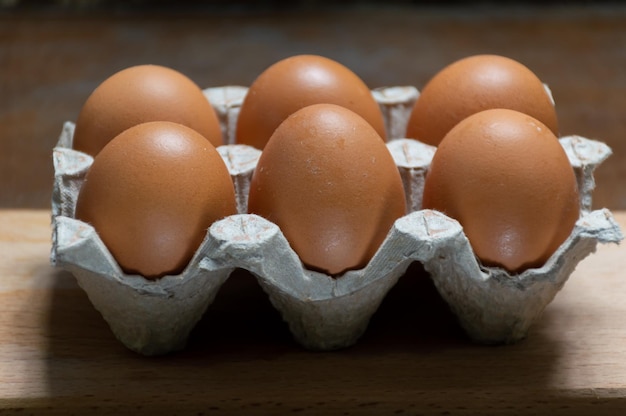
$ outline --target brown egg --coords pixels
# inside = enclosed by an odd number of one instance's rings
[[[296,55],[277,62],[260,74],[250,87],[241,107],[236,128],[236,142],[262,149],[281,122],[294,112],[306,106],[319,103],[331,103],[346,107],[358,114],[370,123],[381,137],[385,138],[384,122],[382,113],[369,88],[354,72],[336,61],[318,55]]]
[[[405,214],[405,201],[403,187],[398,170],[385,144],[378,134],[362,117],[343,107],[331,104],[316,104],[297,111],[287,118],[276,130],[268,142],[260,158],[251,181],[248,211],[264,217],[278,225],[293,248],[306,266],[333,275],[338,275],[349,269],[359,269],[366,265],[386,236],[395,220]]]
[[[477,256],[485,265],[502,267],[511,272],[521,272],[527,268],[541,266],[568,237],[579,217],[579,199],[575,175],[567,157],[555,135],[541,122],[523,113],[506,109],[492,109],[477,113],[463,120],[448,133],[439,145],[426,178],[423,197],[423,208],[441,211],[460,222]]]
[[[96,156],[78,196],[75,217],[92,225],[124,272],[131,274],[138,274],[150,279],[182,272],[202,241],[209,226],[215,221],[236,212],[234,188],[227,168],[213,145],[191,128],[173,122],[150,122],[134,126],[117,136]]]
[[[508,108],[528,114],[545,124],[558,137],[558,122],[553,102],[540,79],[524,65],[510,58],[494,55],[476,55],[459,60],[442,69],[423,88],[414,106],[408,123],[406,136],[431,145],[437,146],[449,130],[467,116],[486,109],[495,108]]]
[[[138,65],[119,71],[100,84],[87,99],[77,119],[72,148],[94,156],[111,140],[123,131],[135,125],[150,121],[171,121],[185,125],[197,131],[217,147],[222,144],[222,139],[220,125],[215,111],[198,86],[186,76],[170,68],[154,65]]]

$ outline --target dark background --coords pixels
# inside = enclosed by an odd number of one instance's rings
[[[626,146],[623,139],[626,129],[626,6],[618,2],[563,1],[531,2],[394,1],[382,2],[337,1],[109,1],[95,0],[51,1],[0,0],[0,208],[49,208],[53,174],[51,153],[65,120],[75,120],[84,100],[101,81],[120,69],[143,62],[170,66],[186,74],[203,88],[226,85],[249,85],[262,70],[279,59],[299,53],[316,53],[335,59],[354,70],[371,88],[393,85],[413,85],[420,89],[435,72],[456,59],[476,53],[498,53],[523,62],[551,87],[557,106],[562,135],[575,134],[607,142],[615,154],[598,169],[594,208],[626,209],[626,187],[622,185],[626,169]]]

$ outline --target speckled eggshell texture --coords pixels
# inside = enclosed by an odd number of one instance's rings
[[[381,244],[395,220],[405,214],[405,200],[402,181],[389,151],[375,130],[362,118],[352,111],[333,104],[315,104],[299,110],[287,118],[272,135],[260,158],[251,182],[247,212],[262,216],[277,224],[304,263],[313,268],[334,275],[365,266]]]
[[[276,62],[260,74],[250,87],[241,107],[236,129],[236,142],[263,149],[275,129],[292,113],[306,106],[319,103],[333,103],[347,108],[358,114],[370,123],[381,137],[385,139],[385,128],[382,113],[368,86],[350,69],[332,59],[315,55],[297,55]]]
[[[213,222],[236,212],[234,187],[225,164],[215,148],[200,134],[188,127],[173,122],[149,122],[134,126],[117,136],[96,156],[79,193],[76,208],[76,218],[92,225],[123,270],[129,274],[138,274],[148,278],[157,278],[167,274],[180,274],[202,241],[209,227]]]
[[[467,116],[486,109],[497,108],[513,109],[530,115],[542,122],[556,135],[558,135],[558,123],[555,108],[550,94],[539,78],[527,67],[511,58],[495,55],[476,55],[461,59],[447,66],[440,71],[424,86],[414,106],[407,126],[406,137],[413,138],[436,147],[449,130]]]
[[[541,122],[523,113],[506,109],[492,109],[477,113],[463,120],[445,136],[436,151],[426,178],[423,196],[423,208],[438,210],[459,221],[476,254],[486,265],[503,267],[511,272],[519,272],[530,267],[540,267],[565,240],[570,234],[580,214],[580,204],[575,174],[565,152],[554,134]]]
[[[216,147],[223,144],[221,129],[215,110],[203,93],[202,89],[186,76],[171,68],[155,65],[139,65],[124,69],[114,74],[101,83],[86,100],[78,116],[73,141],[74,149],[94,156],[111,140],[125,130],[135,125],[150,121],[170,121],[185,125],[197,131]]]

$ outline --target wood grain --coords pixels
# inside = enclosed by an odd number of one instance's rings
[[[231,276],[196,329],[185,351],[158,358],[145,358],[126,350],[115,338],[70,274],[50,266],[50,212],[45,210],[0,210],[0,413],[15,414],[375,414],[553,414],[558,415],[623,414],[626,404],[626,257],[622,246],[600,245],[597,252],[583,261],[524,341],[514,345],[494,347],[475,345],[466,339],[419,264],[413,265],[384,301],[363,338],[353,348],[320,354],[306,351],[294,343],[289,332],[252,276],[240,270]],[[626,212],[615,214],[622,228],[626,227]]]
[[[434,2],[424,2],[419,6],[366,6],[354,2],[353,6],[317,8],[311,7],[277,10],[239,9],[160,13],[142,9],[132,12],[88,13],[36,12],[36,8],[18,13],[0,12],[0,208],[49,208],[52,175],[51,152],[65,120],[75,120],[82,105],[92,90],[108,76],[127,66],[144,63],[162,64],[180,70],[204,88],[227,85],[249,85],[260,72],[276,60],[298,53],[317,53],[338,60],[354,70],[370,86],[411,85],[421,88],[434,73],[452,61],[475,53],[495,53],[509,56],[525,64],[550,86],[556,101],[562,134],[577,134],[606,142],[616,153],[597,171],[596,207],[626,210],[626,187],[622,186],[626,168],[626,81],[626,7],[616,2],[577,2],[555,6],[519,5],[506,7],[478,6],[437,7]]]

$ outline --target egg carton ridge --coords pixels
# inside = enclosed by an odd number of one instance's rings
[[[66,122],[53,153],[55,172],[52,205],[52,263],[71,272],[118,339],[130,349],[145,355],[158,355],[184,348],[189,334],[235,268],[244,268],[252,273],[288,325],[295,339],[307,349],[330,350],[353,345],[366,330],[370,319],[386,295],[413,261],[421,262],[429,273],[439,293],[449,305],[470,338],[483,343],[513,343],[525,337],[529,329],[563,286],[578,263],[595,250],[598,243],[618,243],[624,236],[608,210],[590,210],[594,170],[611,152],[603,143],[575,136],[560,139],[576,173],[581,193],[582,213],[570,236],[542,267],[511,275],[502,269],[482,266],[477,259],[459,223],[439,212],[421,209],[423,182],[435,149],[417,141],[400,137],[418,93],[413,87],[393,87],[372,92],[381,106],[390,138],[387,145],[403,178],[409,213],[395,222],[378,251],[365,268],[334,277],[306,269],[277,226],[264,218],[245,212],[249,182],[261,152],[232,142],[239,107],[247,89],[243,87],[225,87],[205,90],[205,94],[216,108],[227,144],[218,149],[230,172],[237,192],[239,213],[216,222],[210,228],[193,258],[182,274],[153,281],[123,273],[91,226],[73,218],[78,191],[93,159],[71,149],[73,123]]]

